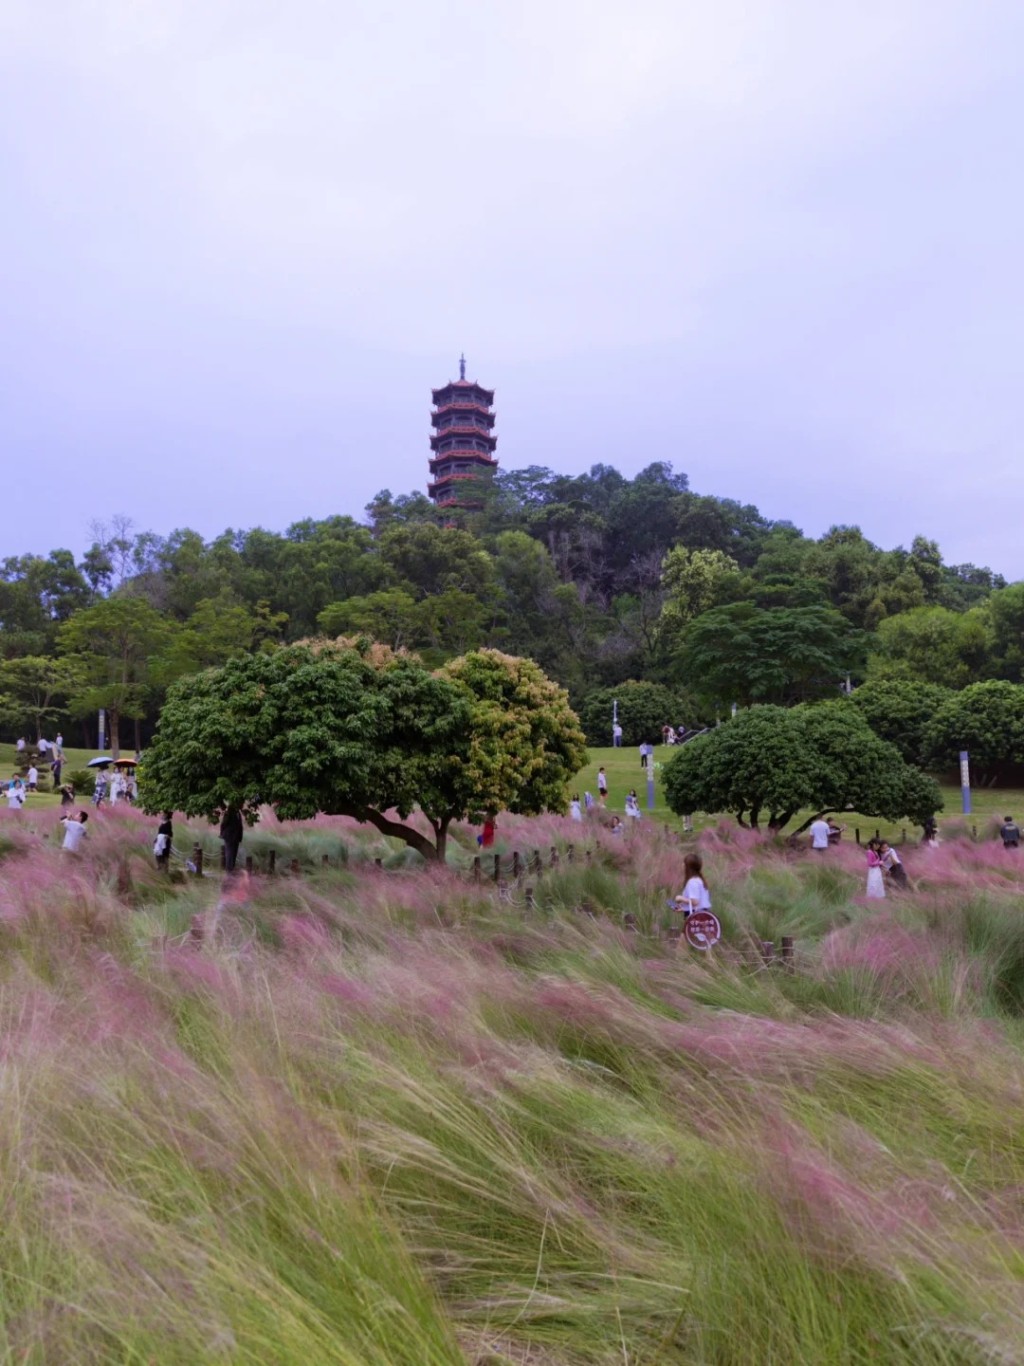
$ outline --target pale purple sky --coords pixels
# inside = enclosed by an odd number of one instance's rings
[[[161,534],[187,524],[203,533],[361,510],[381,486],[404,493],[425,485],[430,388],[454,376],[464,347],[471,377],[497,389],[499,455],[505,468],[541,463],[572,473],[604,460],[631,475],[655,458],[671,460],[697,490],[736,497],[819,535],[832,522],[856,522],[884,546],[934,535],[947,555],[1024,577],[1022,522],[1024,6],[1016,0],[288,0],[0,0],[0,427],[4,511],[0,555],[86,545],[90,520],[121,511]]]

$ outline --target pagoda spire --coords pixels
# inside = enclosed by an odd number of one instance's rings
[[[459,365],[460,369],[460,380],[465,382],[466,362],[464,352],[460,357]]]

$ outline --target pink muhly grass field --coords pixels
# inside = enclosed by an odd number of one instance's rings
[[[152,866],[153,819],[127,809],[98,814],[80,856],[62,854],[55,812],[0,814],[0,1155],[6,1175],[3,1340],[13,1359],[398,1363],[665,1361],[957,1361],[1013,1358],[1021,1338],[1024,1157],[1018,1125],[1024,1090],[1014,936],[1024,872],[997,847],[956,843],[903,854],[915,890],[863,905],[864,853],[848,843],[823,858],[723,824],[685,846],[654,823],[614,838],[595,820],[500,818],[497,851],[560,851],[560,864],[519,886],[472,880],[475,830],[459,828],[450,867],[374,867],[379,836],[338,818],[260,825],[247,840],[309,853],[305,873],[292,875],[282,852],[277,876],[169,878]],[[660,907],[680,885],[687,848],[698,847],[727,934],[709,957],[661,935]],[[761,922],[797,927],[794,965],[765,967],[758,948]],[[639,933],[626,933],[622,912],[636,906],[648,915]],[[337,838],[353,856],[319,866]],[[180,843],[212,832],[180,822]]]

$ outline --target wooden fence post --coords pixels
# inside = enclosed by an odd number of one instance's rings
[[[859,847],[861,843],[861,833],[859,827],[855,827],[855,842]]]
[[[532,861],[532,871],[536,874],[540,874],[542,870],[542,857],[539,849],[535,849],[533,852]]]
[[[276,850],[272,848],[268,854],[268,874],[272,876],[276,874]]]
[[[525,889],[525,901],[527,910],[534,910],[536,907],[534,889],[532,885],[527,885]]]
[[[786,968],[791,969],[793,965],[794,955],[794,939],[790,936],[783,936],[781,940],[781,956],[783,964]]]
[[[574,863],[575,857],[575,849],[573,844],[569,844],[567,847],[567,860],[570,864]]]
[[[220,867],[222,871],[226,869],[226,846],[222,843],[220,847]]]
[[[250,855],[245,858],[245,871],[250,876],[253,872],[253,857]]]
[[[550,867],[556,867],[559,863],[559,857],[557,849],[555,846],[551,846],[550,853]]]
[[[195,873],[198,877],[203,875],[203,848],[198,842],[193,845],[193,855],[192,859],[195,869]]]
[[[475,882],[480,882],[481,878],[481,860],[479,856],[475,856],[473,860],[472,872],[473,878]]]
[[[512,875],[513,879],[518,879],[521,872],[521,863],[519,850],[514,850],[512,857]]]
[[[774,941],[761,941],[760,948],[762,960],[765,966],[770,966],[774,960]]]
[[[297,876],[300,872],[300,866],[298,858],[293,858],[290,863],[290,874]]]
[[[322,867],[327,868],[330,864],[330,859],[328,854],[323,854],[322,856],[321,863]]]
[[[383,870],[383,863],[382,858],[376,857],[374,860],[375,869],[379,870]]]
[[[495,854],[493,857],[493,879],[495,883],[500,882],[501,870],[501,858],[500,854]]]

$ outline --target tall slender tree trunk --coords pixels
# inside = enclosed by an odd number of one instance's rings
[[[109,708],[108,713],[109,736],[112,759],[117,760],[120,756],[120,747],[119,728],[120,716],[118,708]]]

